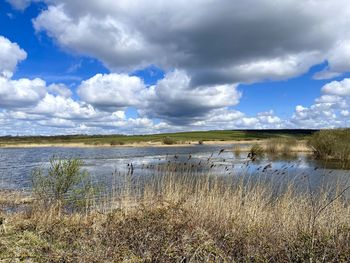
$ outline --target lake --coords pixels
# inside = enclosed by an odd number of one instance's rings
[[[266,157],[258,161],[253,162],[247,161],[247,153],[243,152],[236,156],[232,150],[234,145],[195,145],[197,146],[171,147],[130,147],[108,148],[104,147],[80,148],[53,147],[49,148],[0,148],[0,189],[27,190],[31,188],[31,172],[38,167],[47,167],[50,157],[55,156],[65,158],[81,158],[84,162],[84,167],[95,181],[109,185],[116,180],[116,175],[129,172],[132,165],[133,175],[140,178],[146,178],[157,173],[169,164],[178,164],[177,172],[181,172],[185,169],[199,173],[208,173],[220,176],[238,176],[243,175],[253,177],[262,176],[276,180],[289,180],[301,185],[312,185],[312,187],[318,187],[322,184],[339,181],[345,184],[350,180],[350,170],[338,169],[339,163],[324,163],[315,161],[306,154],[298,154],[292,158],[274,158]]]

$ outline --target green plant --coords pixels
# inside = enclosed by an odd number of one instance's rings
[[[32,176],[33,191],[38,200],[43,201],[45,204],[50,205],[54,204],[75,206],[86,205],[89,199],[94,193],[96,189],[92,185],[87,172],[80,170],[84,162],[78,159],[70,159],[66,160],[54,157],[50,159],[50,166],[46,169],[38,168],[33,171]]]
[[[176,140],[172,139],[174,138],[169,137],[165,137],[164,139],[163,137],[162,143],[168,145],[176,144]]]
[[[334,159],[339,160],[344,162],[344,163],[350,160],[350,129],[335,129],[331,130],[322,130],[313,134],[309,139],[308,144],[313,150],[315,157],[319,159]]]

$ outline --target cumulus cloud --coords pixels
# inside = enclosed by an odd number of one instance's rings
[[[12,80],[2,77],[0,77],[0,107],[9,108],[22,108],[35,105],[45,96],[46,92],[45,87],[46,89],[46,83],[42,80],[37,78],[33,80],[26,79]]]
[[[66,98],[59,96],[54,96],[50,94],[46,94],[46,96],[39,102],[37,106],[27,111],[36,114],[45,115],[49,117],[52,117],[68,119],[84,119],[89,118],[96,117],[96,112],[94,108],[90,105],[86,105],[82,103],[77,102],[70,98]]]
[[[194,122],[191,126],[193,130],[204,129],[204,130],[223,129],[271,129],[284,128],[288,126],[287,122],[282,120],[274,114],[272,110],[265,112],[258,113],[256,116],[248,116],[242,112],[235,110],[227,108],[215,110],[210,113],[205,120]]]
[[[11,78],[16,67],[18,63],[26,58],[27,56],[26,52],[22,49],[15,43],[12,42],[6,38],[2,36],[0,36],[0,76],[8,78]]]
[[[243,116],[241,112],[227,111],[227,107],[237,104],[241,95],[237,90],[237,85],[209,85],[190,87],[191,78],[185,71],[173,70],[153,86],[147,87],[139,77],[116,73],[104,74],[98,74],[91,78],[81,82],[78,88],[78,93],[80,100],[72,98],[72,92],[65,84],[55,83],[48,85],[41,79],[11,79],[9,74],[0,77],[0,123],[5,127],[1,132],[6,135],[9,131],[21,131],[27,134],[38,133],[56,133],[97,132],[101,133],[114,132],[129,133],[136,129],[138,133],[148,133],[160,131],[170,131],[184,125],[189,129],[198,125],[201,120],[209,119],[202,127],[210,127],[214,122],[217,124]],[[0,67],[6,68],[8,72],[12,72],[20,58],[14,56],[13,61],[2,60]],[[141,113],[140,117],[128,118],[123,110],[131,106],[135,107]],[[17,45],[5,40],[6,44],[11,52],[22,51]],[[160,121],[154,121],[153,118],[160,118]],[[218,115],[225,111],[225,116]],[[27,126],[31,128],[24,129]]]
[[[342,96],[350,96],[350,79],[348,78],[345,79],[341,81],[333,81],[327,84],[322,88],[322,92],[325,94],[328,94]]]
[[[140,107],[140,112],[154,118],[164,119],[175,124],[186,124],[206,118],[208,114],[213,110],[235,105],[238,104],[241,94],[237,89],[237,85],[231,85],[227,84],[219,85],[210,85],[191,87],[190,83],[191,79],[185,72],[176,70],[167,74],[164,79],[160,80],[156,85],[149,88],[148,92],[145,92],[143,103]]]
[[[60,83],[58,84],[52,84],[47,87],[47,91],[52,94],[55,95],[61,96],[67,98],[71,97],[72,95],[72,91],[65,85]]]
[[[193,86],[201,85],[259,81],[269,79],[285,79],[307,72],[311,66],[328,60],[331,70],[341,72],[349,69],[347,57],[350,37],[348,33],[350,8],[346,0],[328,1],[277,1],[261,0],[249,1],[229,0],[162,1],[140,0],[135,1],[123,0],[117,1],[107,0],[103,1],[49,0],[47,8],[33,21],[37,31],[44,31],[66,49],[98,58],[113,71],[122,71],[141,68],[146,65],[154,64],[167,69],[175,67],[186,71],[191,77]]]
[[[345,72],[346,72],[350,71],[350,40],[348,34],[346,39],[339,40],[331,50],[327,56],[328,66],[322,71],[315,74],[314,78],[317,79],[329,79],[340,76]]]
[[[113,111],[137,104],[139,103],[139,99],[140,93],[146,88],[143,82],[140,78],[126,75],[127,74],[98,74],[93,77],[87,80],[82,82],[78,90],[78,93],[81,99],[91,104],[97,108],[108,111]]]
[[[32,123],[31,130],[41,130],[45,125],[54,133],[62,127],[65,133],[86,132],[130,132],[135,128],[140,132],[149,132],[199,129],[264,128],[302,127],[306,128],[333,127],[349,125],[349,79],[329,83],[322,88],[322,93],[311,106],[298,105],[292,117],[283,120],[272,111],[264,112],[249,116],[232,108],[238,104],[242,95],[238,88],[239,83],[252,83],[267,80],[280,80],[298,76],[308,71],[311,66],[327,61],[327,67],[313,77],[323,79],[336,77],[350,70],[350,36],[348,32],[350,8],[346,0],[292,1],[255,0],[251,1],[227,0],[160,1],[142,0],[131,1],[127,0],[80,1],[76,0],[42,0],[48,4],[32,22],[37,32],[45,32],[67,51],[94,57],[103,62],[110,70],[110,74],[99,74],[80,83],[77,92],[80,98],[74,98],[70,89],[62,84],[47,85],[43,80],[37,79],[12,80],[11,77],[18,63],[26,57],[25,51],[5,38],[0,37],[0,123],[17,130],[24,124]],[[164,78],[148,88],[140,78],[127,74],[149,65],[155,65],[167,72]],[[29,4],[29,0],[7,0],[21,10]],[[128,118],[124,112],[131,106],[139,113],[138,117]]]
[[[344,80],[331,82],[323,86],[321,90],[323,94],[319,97],[315,99],[315,103],[309,107],[305,107],[300,105],[297,106],[293,115],[291,121],[296,127],[311,128],[338,127],[348,127],[350,124],[350,120],[348,117],[347,119],[350,108],[350,80],[345,78]]]
[[[149,118],[158,118],[176,124],[187,124],[204,118],[213,110],[235,105],[239,102],[241,94],[237,89],[237,85],[210,85],[193,87],[190,85],[191,79],[184,71],[175,70],[170,72],[153,86],[147,88],[139,77],[113,73],[109,74],[98,74],[91,78],[82,82],[78,89],[78,93],[82,100],[92,105],[102,111],[112,112],[119,109],[123,109],[130,106],[137,108],[142,116]]]

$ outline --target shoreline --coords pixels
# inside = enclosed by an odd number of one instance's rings
[[[56,147],[63,148],[133,148],[156,147],[190,147],[210,145],[224,145],[222,146],[232,145],[232,146],[244,144],[250,144],[247,146],[245,145],[240,147],[240,151],[246,152],[250,150],[250,145],[255,144],[265,146],[269,139],[262,139],[260,140],[235,140],[219,141],[215,140],[211,141],[204,141],[202,145],[199,144],[198,141],[190,141],[168,145],[161,142],[160,141],[156,142],[149,141],[143,142],[126,143],[122,145],[98,144],[90,144],[73,142],[73,143],[68,142],[68,143],[61,142],[59,143],[28,143],[6,144],[0,144],[0,149],[5,149],[36,148],[52,148]],[[312,150],[308,147],[302,141],[297,145],[292,147],[291,151],[296,152],[311,152]]]
[[[71,148],[69,147],[80,148],[114,148],[137,147],[173,147],[196,146],[201,146],[197,141],[188,141],[184,143],[178,143],[169,145],[158,142],[147,141],[143,142],[126,143],[121,145],[110,145],[109,143],[103,144],[90,144],[74,142],[72,143],[70,142],[66,143],[62,142],[58,143],[27,143],[5,144],[0,144],[0,148],[37,148],[62,147]],[[225,141],[218,141],[212,140],[214,141],[204,141],[202,145],[226,145],[249,144],[260,143],[266,140],[245,140],[237,141],[239,140]]]

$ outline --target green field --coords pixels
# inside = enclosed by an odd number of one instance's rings
[[[118,145],[142,142],[161,142],[166,138],[170,138],[175,143],[179,143],[191,141],[210,141],[251,140],[286,137],[290,137],[299,139],[303,139],[309,136],[315,132],[315,130],[227,130],[223,131],[201,131],[189,132],[169,133],[145,135],[69,135],[55,136],[8,136],[0,137],[0,145],[33,144],[44,144],[51,143],[49,144],[76,143],[82,143],[88,145],[103,145],[107,144]]]

